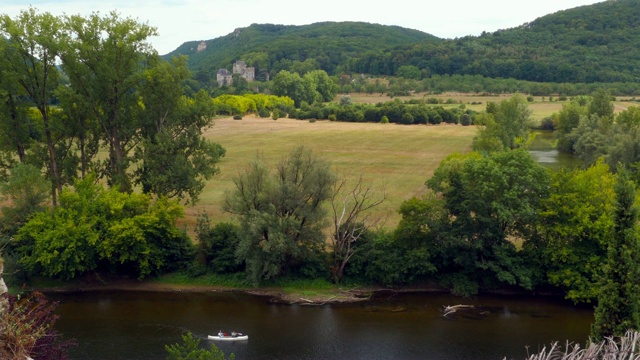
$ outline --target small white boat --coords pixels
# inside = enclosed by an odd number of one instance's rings
[[[208,339],[210,340],[223,341],[237,341],[248,340],[248,335],[247,335],[239,333],[235,335],[224,334],[222,335],[208,335]]]

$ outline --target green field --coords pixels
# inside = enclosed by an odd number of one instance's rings
[[[206,132],[206,137],[223,145],[228,152],[219,165],[221,172],[208,182],[199,203],[187,209],[187,229],[192,232],[197,214],[203,211],[209,215],[213,223],[230,220],[231,216],[221,209],[225,191],[233,189],[233,177],[243,170],[260,151],[266,160],[274,163],[288,154],[291,148],[298,145],[305,145],[332,163],[336,172],[350,179],[363,175],[366,182],[377,188],[386,187],[388,199],[376,212],[381,216],[389,216],[385,226],[394,227],[399,220],[398,209],[403,200],[423,194],[427,190],[424,183],[447,155],[456,152],[468,152],[476,131],[475,127],[442,124],[437,126],[407,126],[388,124],[318,121],[314,123],[298,120],[246,117],[242,120],[227,118],[216,119],[214,126]]]
[[[385,187],[388,200],[376,211],[376,215],[387,217],[386,227],[393,228],[400,219],[397,211],[403,200],[426,193],[424,183],[447,155],[456,152],[468,152],[476,130],[474,126],[467,127],[443,124],[435,126],[416,125],[412,126],[388,124],[317,121],[313,123],[307,121],[287,119],[274,120],[247,116],[242,121],[229,118],[220,118],[215,121],[215,125],[206,132],[206,137],[223,145],[228,153],[219,165],[220,173],[207,183],[199,203],[187,208],[186,228],[192,233],[198,212],[207,212],[213,223],[232,220],[231,215],[221,210],[225,191],[233,189],[232,179],[248,165],[258,152],[262,153],[265,159],[273,163],[285,156],[293,146],[305,145],[333,163],[335,171],[353,180],[362,174],[367,182],[380,189]],[[483,111],[488,101],[498,102],[507,99],[512,95],[483,96],[459,93],[447,93],[436,95],[417,94],[403,99],[426,97],[436,97],[455,100],[479,111]],[[543,100],[538,97],[529,105],[535,122],[560,110],[565,102]],[[353,102],[370,103],[389,101],[388,97],[377,94],[352,94]],[[615,102],[616,112],[623,110],[634,103]],[[472,102],[482,102],[477,105],[467,105]]]

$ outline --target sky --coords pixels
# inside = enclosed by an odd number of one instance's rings
[[[46,11],[56,15],[88,15],[95,11],[105,15],[115,10],[123,17],[130,17],[157,28],[158,36],[148,39],[161,56],[169,53],[185,42],[207,40],[227,35],[237,28],[246,27],[254,23],[266,24],[302,25],[326,21],[358,21],[388,25],[394,25],[422,31],[439,37],[452,39],[469,35],[478,36],[484,31],[488,32],[515,27],[534,20],[539,17],[562,10],[597,3],[604,0],[409,0],[384,1],[340,0],[301,1],[297,0],[95,0],[0,0],[0,13],[13,17],[31,6],[42,12]]]

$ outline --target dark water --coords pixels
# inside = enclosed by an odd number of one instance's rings
[[[559,170],[563,168],[569,170],[581,166],[583,162],[569,154],[561,153],[555,149],[555,139],[552,131],[535,130],[534,132],[536,136],[534,141],[529,147],[529,152],[536,161],[541,164],[549,167],[555,170]]]
[[[72,353],[72,359],[165,359],[164,345],[181,342],[181,335],[189,331],[202,340],[201,345],[209,347],[208,334],[233,330],[249,334],[249,341],[215,344],[227,354],[233,352],[238,360],[245,359],[481,359],[525,358],[528,346],[530,354],[555,341],[585,342],[593,319],[591,309],[574,307],[558,299],[485,296],[467,299],[441,294],[421,294],[387,295],[366,304],[330,306],[275,305],[266,298],[230,293],[85,292],[70,294],[47,294],[61,302],[57,310],[61,316],[57,328],[67,337],[77,338],[79,345]],[[472,304],[481,310],[445,317],[441,311],[443,305]]]

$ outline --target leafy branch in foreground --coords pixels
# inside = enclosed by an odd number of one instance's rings
[[[199,349],[200,339],[195,339],[190,332],[182,336],[183,342],[182,344],[165,345],[165,348],[168,354],[166,360],[226,360],[225,354],[212,343],[209,350],[200,348]],[[231,353],[228,359],[233,360],[235,359],[235,355]]]

